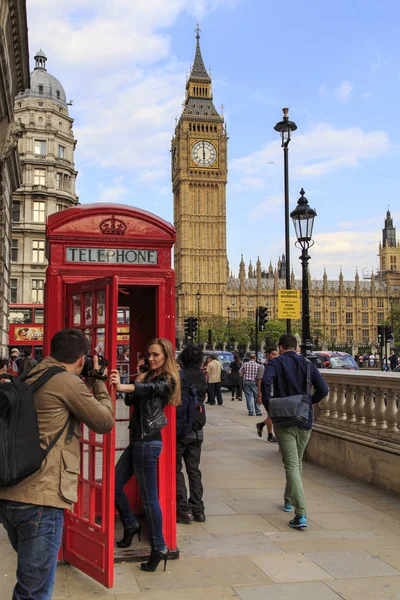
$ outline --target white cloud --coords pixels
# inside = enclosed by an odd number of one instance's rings
[[[370,74],[371,74],[384,68],[387,66],[388,62],[386,58],[378,55],[377,59],[370,64]]]
[[[97,200],[99,202],[105,202],[110,203],[119,202],[123,201],[123,197],[130,193],[128,188],[117,182],[116,182],[114,186],[108,187],[100,184],[99,187],[100,191],[99,196]]]
[[[283,211],[284,199],[282,195],[278,195],[269,197],[264,201],[255,206],[248,214],[250,220],[260,220],[266,215],[274,212],[281,208]]]
[[[265,187],[265,183],[263,178],[259,177],[245,177],[240,179],[233,184],[233,189],[237,191],[260,190]]]
[[[342,102],[344,102],[348,100],[353,89],[353,86],[350,81],[346,80],[341,83],[341,85],[335,90],[335,94],[338,99]]]
[[[386,153],[390,146],[387,133],[382,131],[365,132],[359,127],[344,129],[335,128],[331,123],[317,123],[309,132],[302,134],[296,134],[291,147],[291,171],[295,177],[303,179],[319,176],[332,172],[344,167],[354,167],[359,165],[361,161],[370,160]],[[269,162],[273,161],[280,165],[282,158],[282,152],[278,143],[274,141],[265,145],[263,149],[254,152],[247,156],[235,159],[231,163],[231,169],[240,173],[245,177],[265,177],[265,165]]]

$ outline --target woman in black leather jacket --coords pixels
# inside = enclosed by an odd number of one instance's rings
[[[125,404],[134,408],[129,427],[131,431],[131,442],[121,456],[116,466],[115,489],[115,503],[124,527],[124,537],[116,544],[120,547],[129,547],[136,532],[140,536],[141,526],[133,514],[123,489],[128,480],[135,474],[146,516],[150,529],[152,550],[148,563],[142,563],[141,568],[146,571],[155,571],[160,561],[164,560],[165,571],[168,551],[162,532],[162,514],[158,498],[156,466],[162,450],[162,442],[161,429],[168,423],[162,409],[168,404],[176,406],[180,404],[180,379],[171,342],[164,338],[157,338],[149,344],[147,352],[149,370],[139,375],[134,383],[121,385],[118,370],[111,371],[110,383],[115,385],[118,392],[125,392]]]

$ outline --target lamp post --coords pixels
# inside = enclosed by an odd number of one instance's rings
[[[196,294],[197,306],[197,322],[198,320],[197,327],[197,344],[200,345],[200,305],[201,295],[199,289]]]
[[[230,336],[231,338],[230,331],[230,316],[231,308],[229,305],[227,308],[227,320],[228,338],[228,344],[227,349],[229,352],[230,344]]]
[[[291,132],[297,130],[297,125],[293,122],[289,120],[288,116],[289,108],[283,108],[283,120],[279,122],[275,125],[274,129],[281,134],[282,146],[284,153],[284,195],[285,217],[285,247],[286,269],[286,288],[288,291],[291,287],[290,280],[290,242],[289,219],[289,177],[288,154],[288,148],[291,138]],[[291,334],[291,320],[287,318],[286,325],[287,333]]]
[[[290,214],[294,224],[297,239],[296,246],[302,249],[300,259],[302,263],[302,340],[301,349],[304,356],[312,354],[313,345],[310,339],[309,289],[308,278],[308,264],[310,257],[308,253],[309,248],[315,244],[312,238],[314,219],[317,215],[316,211],[309,206],[307,198],[304,195],[303,187],[300,192],[301,196],[298,201],[296,208]]]
[[[390,296],[389,299],[389,301],[391,309],[391,330],[393,339],[393,343],[392,344],[394,348],[394,315],[393,311],[394,297]]]

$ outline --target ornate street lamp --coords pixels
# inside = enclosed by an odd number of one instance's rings
[[[197,306],[197,321],[198,319],[197,328],[197,344],[200,345],[200,303],[201,297],[200,290],[198,290],[196,294]]]
[[[289,177],[288,154],[288,148],[291,138],[291,133],[297,129],[297,125],[292,121],[289,120],[288,116],[289,108],[283,108],[283,120],[275,125],[274,129],[280,133],[282,142],[281,146],[284,152],[284,190],[285,222],[285,248],[286,268],[285,272],[286,276],[286,289],[289,290],[291,286],[290,281],[290,243],[289,220]],[[287,319],[287,333],[291,333],[291,323],[290,319]]]
[[[304,195],[303,187],[300,192],[301,196],[298,201],[296,208],[290,214],[293,221],[297,238],[296,247],[302,248],[302,253],[300,257],[302,264],[302,340],[301,349],[304,356],[312,354],[313,345],[310,338],[310,321],[308,271],[308,264],[310,257],[308,253],[309,248],[315,244],[312,238],[314,220],[317,215],[316,211],[309,206],[307,198]]]

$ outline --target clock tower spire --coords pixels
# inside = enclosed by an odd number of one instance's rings
[[[226,225],[227,142],[227,138],[223,116],[218,113],[213,103],[211,79],[204,65],[200,47],[200,30],[197,24],[195,57],[186,86],[186,93],[181,116],[177,123],[172,141],[172,186],[174,198],[174,223],[177,233],[174,261],[176,276],[177,324],[179,337],[182,337],[183,321],[186,316],[197,315],[198,305],[196,294],[200,291],[200,313],[219,315],[224,314],[224,302],[227,280]]]

